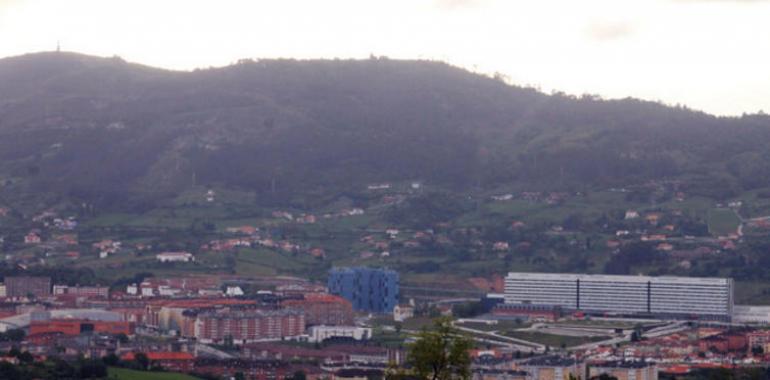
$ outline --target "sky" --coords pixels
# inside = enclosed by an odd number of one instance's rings
[[[736,115],[770,110],[770,0],[236,0],[0,0],[0,57],[54,50],[59,40],[62,50],[104,56],[120,56],[126,60],[159,67],[183,70],[227,65],[243,58],[366,58],[373,54],[398,59],[437,59],[480,73],[505,75],[512,84],[534,86],[546,92],[559,91],[574,95],[593,94],[608,98],[634,97],[688,107],[720,115]]]

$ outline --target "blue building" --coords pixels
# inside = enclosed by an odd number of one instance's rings
[[[344,298],[351,302],[354,310],[381,313],[391,313],[399,300],[399,274],[392,270],[361,267],[354,268],[335,268],[330,271],[328,282],[328,288],[330,293]]]

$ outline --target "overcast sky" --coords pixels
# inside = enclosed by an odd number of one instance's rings
[[[480,72],[506,74],[513,83],[540,87],[544,91],[558,90],[573,94],[591,93],[610,98],[630,96],[684,105],[718,114],[770,111],[770,0],[305,0],[0,0],[0,57],[54,49],[59,39],[63,50],[106,56],[118,55],[128,60],[165,68],[182,69],[226,65],[240,58],[366,58],[371,54],[410,59],[437,59]]]

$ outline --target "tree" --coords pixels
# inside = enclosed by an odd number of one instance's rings
[[[28,351],[24,351],[19,355],[18,356],[19,361],[22,363],[32,363],[34,360],[34,356],[30,353]]]
[[[292,380],[306,380],[306,375],[304,371],[300,370],[297,370],[293,375]]]
[[[142,370],[147,370],[149,366],[150,363],[148,358],[146,354],[140,352],[136,354],[134,359],[139,366]]]
[[[417,340],[409,348],[409,362],[415,375],[422,379],[433,380],[466,380],[470,378],[470,366],[471,360],[468,352],[472,347],[471,340],[459,334],[457,330],[452,326],[451,319],[447,318],[437,318],[432,329],[424,329],[418,336]]]
[[[753,346],[751,350],[753,355],[756,356],[760,356],[764,354],[764,348],[761,346]]]

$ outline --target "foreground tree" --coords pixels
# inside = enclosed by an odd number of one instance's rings
[[[467,338],[463,336],[452,326],[451,319],[447,318],[438,318],[431,329],[424,329],[419,335],[416,342],[412,344],[409,350],[409,362],[414,376],[429,380],[468,380],[471,376],[470,366],[471,362],[469,351],[472,347],[472,342]]]

